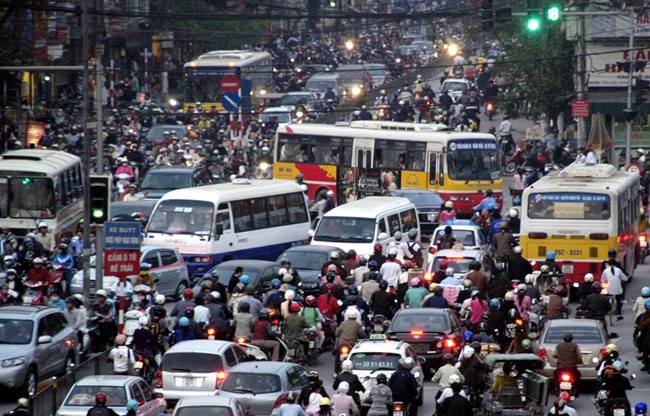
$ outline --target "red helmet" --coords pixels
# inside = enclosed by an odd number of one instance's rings
[[[325,285],[327,291],[330,292],[334,291],[334,284],[330,283],[327,283],[326,286]]]
[[[377,242],[374,246],[374,251],[382,251],[383,249],[383,248],[382,244],[378,243]]]
[[[438,269],[442,270],[446,269],[448,266],[448,261],[446,260],[442,260],[440,263],[440,268]]]
[[[316,302],[316,298],[313,296],[311,295],[306,297],[305,302],[308,306],[313,306]]]
[[[290,311],[293,312],[299,312],[301,309],[300,304],[296,302],[292,302],[290,306]]]
[[[103,405],[106,403],[107,399],[107,395],[103,392],[98,392],[95,397],[95,401],[97,405]]]
[[[560,285],[556,285],[553,290],[556,295],[562,296],[564,295],[566,290],[565,287],[566,286]]]
[[[193,290],[191,289],[185,289],[183,292],[183,297],[186,299],[192,299],[194,295]]]

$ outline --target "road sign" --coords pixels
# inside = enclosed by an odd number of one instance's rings
[[[140,250],[141,244],[141,226],[140,222],[134,221],[132,222],[105,222],[105,226],[104,249],[110,249]]]
[[[223,93],[230,93],[232,92],[237,93],[241,87],[240,80],[236,75],[229,74],[223,76],[220,82],[220,88]]]
[[[580,117],[589,118],[589,100],[583,100],[573,99],[571,104],[572,110],[572,117],[576,118]]]
[[[241,98],[238,93],[234,92],[230,92],[225,94],[222,98],[221,102],[223,106],[227,111],[234,112],[238,110],[241,104]]]
[[[118,276],[123,277],[131,275],[137,275],[140,270],[140,250],[108,249],[104,251],[104,276]]]

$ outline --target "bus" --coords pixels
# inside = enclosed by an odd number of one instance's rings
[[[145,230],[144,245],[169,246],[177,248],[184,258],[191,276],[201,277],[219,262],[235,259],[275,260],[285,249],[303,242],[308,238],[310,223],[307,203],[301,186],[294,182],[271,180],[257,180],[237,179],[230,183],[175,190],[164,195],[155,206]]]
[[[83,215],[83,174],[82,163],[80,158],[67,152],[31,149],[23,149],[3,153],[0,157],[0,223],[12,230],[17,237],[22,238],[28,233],[33,232],[38,222],[46,222],[57,242],[63,232],[75,230]]]
[[[347,125],[297,124],[280,125],[275,136],[273,174],[276,179],[294,179],[301,172],[309,189],[309,199],[316,200],[330,189],[336,194],[338,204],[368,196],[377,196],[394,189],[403,188],[436,190],[446,201],[452,201],[457,215],[469,218],[473,213],[471,209],[483,199],[485,191],[491,188],[498,203],[502,203],[502,174],[496,138],[489,134],[445,131],[445,125],[373,121],[355,121]]]
[[[222,89],[222,82],[225,76],[235,77],[241,84],[239,91],[242,100],[241,107],[243,112],[251,112],[251,96],[272,92],[273,82],[272,56],[267,52],[263,51],[259,52],[247,50],[216,50],[201,55],[195,60],[188,62],[184,65],[184,74],[185,88],[184,107],[186,111],[191,106],[196,106],[199,101],[203,110],[209,111],[214,105],[220,111],[224,111],[222,100],[224,93]]]
[[[640,207],[638,174],[620,171],[610,164],[585,165],[573,164],[560,171],[552,172],[523,191],[520,236],[520,243],[526,260],[539,262],[543,261],[549,251],[555,251],[556,261],[560,264],[565,284],[583,283],[585,273],[592,273],[596,278],[600,279],[602,262],[608,258],[608,250],[613,249],[617,250],[619,260],[628,273],[633,273],[636,261],[638,218]]]

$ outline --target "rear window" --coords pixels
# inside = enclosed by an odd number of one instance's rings
[[[233,412],[229,407],[213,406],[193,406],[189,407],[182,407],[176,409],[175,416],[233,416]]]
[[[453,230],[452,235],[456,240],[456,241],[460,243],[464,246],[474,246],[478,245],[475,239],[475,232],[471,230]],[[435,239],[435,245],[439,244],[441,240],[445,235],[444,228],[438,229]]]
[[[229,374],[221,387],[221,390],[230,392],[241,393],[247,393],[260,394],[277,392],[281,390],[281,381],[279,376],[274,374],[265,374],[239,373],[233,372]]]
[[[572,327],[562,326],[551,326],[546,333],[543,343],[547,343],[554,344],[563,342],[564,334],[570,331],[573,335],[573,342],[580,344],[598,344],[605,343],[601,333],[598,328],[590,326],[576,326]]]
[[[110,387],[97,385],[95,386],[75,386],[63,406],[95,406],[95,395],[99,392],[104,392],[107,396],[107,401],[106,405],[109,407],[125,407],[127,400],[125,388],[116,386]]]
[[[427,314],[423,313],[421,314],[402,314],[395,317],[390,327],[391,332],[409,332],[413,330],[420,330],[426,332],[434,332],[447,333],[451,330],[448,316],[441,314],[434,315],[429,313]]]
[[[389,371],[393,371],[397,369],[398,362],[402,355],[391,353],[380,352],[376,353],[358,353],[351,356],[354,370],[375,371],[373,370],[379,371],[384,370]]]
[[[221,357],[215,354],[199,353],[168,353],[163,356],[161,369],[165,371],[172,372],[197,373],[208,373],[217,372],[223,370],[223,363]]]
[[[452,257],[436,256],[431,265],[431,272],[434,272],[440,270],[440,263],[444,260],[446,260],[448,264],[447,267],[453,268],[455,274],[466,273],[470,271],[469,267],[472,262],[476,259],[472,257]]]

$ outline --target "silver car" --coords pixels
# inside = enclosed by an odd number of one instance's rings
[[[142,378],[133,376],[102,376],[88,376],[75,383],[68,393],[62,405],[56,412],[56,416],[86,416],[89,409],[95,405],[95,395],[100,392],[106,393],[107,399],[106,405],[120,415],[126,414],[127,410],[126,405],[129,400],[136,400],[138,404],[138,416],[156,416],[166,411],[167,403],[160,395],[156,395],[148,384]]]
[[[0,386],[6,388],[19,389],[22,396],[29,396],[35,394],[38,382],[55,375],[63,374],[77,362],[78,356],[75,346],[77,341],[75,332],[68,325],[67,319],[59,309],[46,306],[7,305],[0,308]]]
[[[181,398],[176,405],[173,412],[173,416],[245,416],[247,415],[242,406],[236,399],[227,397],[213,396],[208,396],[204,397],[189,397]]]
[[[278,407],[283,403],[283,399],[290,391],[298,395],[303,388],[309,384],[307,370],[297,364],[281,362],[247,362],[234,367],[227,376],[217,394],[222,397],[235,397],[242,404],[248,414],[261,415],[269,415],[274,414]]]

